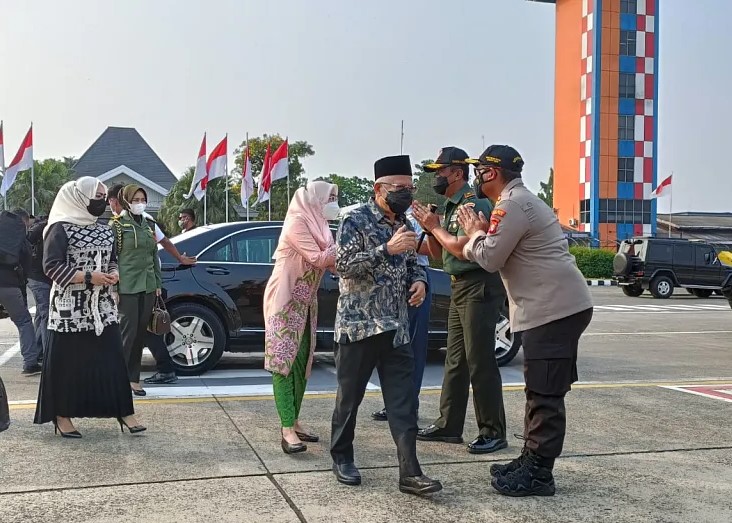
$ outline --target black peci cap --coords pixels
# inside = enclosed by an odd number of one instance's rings
[[[483,152],[479,158],[466,160],[466,163],[498,167],[515,172],[521,173],[524,165],[524,160],[515,148],[506,145],[491,145]]]
[[[466,165],[466,161],[469,157],[467,153],[462,149],[452,146],[442,148],[439,152],[437,159],[432,163],[424,165],[424,170],[427,172],[434,172],[451,165]]]
[[[374,174],[375,180],[385,176],[407,176],[412,177],[412,167],[409,155],[400,155],[398,156],[391,156],[382,158],[376,161],[374,165]]]

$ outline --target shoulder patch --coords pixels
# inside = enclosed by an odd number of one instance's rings
[[[473,202],[466,202],[461,206],[471,208],[475,207],[475,203]]]
[[[467,192],[464,194],[464,198],[474,198],[475,196],[476,195],[472,192]]]

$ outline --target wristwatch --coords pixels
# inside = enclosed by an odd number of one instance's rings
[[[92,274],[90,271],[86,271],[84,276],[84,280],[85,284],[90,285],[92,282]]]

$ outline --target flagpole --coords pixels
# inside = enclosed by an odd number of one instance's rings
[[[4,141],[3,122],[4,121],[0,120],[0,138],[2,138],[2,153],[0,156],[0,173],[4,179],[5,173],[4,147]],[[6,210],[6,199],[3,195],[2,200],[2,210]]]
[[[225,156],[225,177],[224,175],[225,183],[225,220],[227,224],[229,221],[229,205],[228,194],[229,190],[228,181],[228,150]],[[228,132],[225,137],[227,141],[227,149],[228,147]]]
[[[403,154],[404,133],[404,120],[401,120],[401,126],[400,145],[400,154]]]
[[[673,186],[669,195],[670,200],[669,207],[669,225],[668,229],[669,233],[669,238],[671,237],[672,219],[672,208],[673,190]],[[671,177],[671,184],[673,184],[673,172],[672,170]]]
[[[246,134],[246,143],[245,148],[246,152],[245,157],[245,162],[243,166],[244,173],[246,174],[247,165],[246,164],[246,159],[250,154],[248,149],[249,145],[248,132]],[[247,198],[247,202],[246,208],[247,214],[246,219],[248,223],[250,220],[250,215],[249,211],[250,205],[250,194]],[[244,179],[241,180],[243,185],[245,183]],[[253,177],[253,175],[250,171],[249,175]]]
[[[288,151],[287,155],[286,160],[288,164],[287,177],[287,207],[289,207],[290,199],[290,188],[289,167],[289,141],[288,143]],[[289,137],[286,137],[287,142]]]
[[[268,201],[268,221],[271,221],[271,207],[272,199],[273,185],[271,181],[271,170],[270,172],[270,187]],[[271,165],[271,158],[267,160]]]
[[[35,203],[34,182],[34,160],[31,154],[31,215],[35,216]],[[31,131],[32,133],[33,124],[31,121]]]
[[[207,225],[207,202],[208,198],[207,193],[207,187],[204,193],[204,225]]]

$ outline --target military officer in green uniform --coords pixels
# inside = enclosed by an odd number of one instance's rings
[[[469,239],[459,225],[457,209],[466,206],[489,217],[492,207],[488,199],[477,199],[468,181],[469,169],[467,152],[456,147],[446,147],[441,150],[435,163],[426,165],[424,170],[434,173],[433,189],[447,198],[443,226],[435,214],[419,202],[413,204],[413,215],[429,236],[427,245],[431,258],[442,258],[444,270],[451,276],[451,300],[448,318],[447,350],[440,404],[440,416],[433,424],[418,431],[418,440],[461,443],[471,383],[473,391],[473,402],[480,434],[468,445],[468,452],[476,454],[489,453],[507,447],[505,415],[502,394],[502,381],[495,356],[495,331],[500,309],[507,298],[499,273],[485,272],[477,263],[465,260],[462,250]]]

